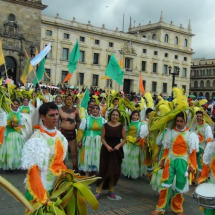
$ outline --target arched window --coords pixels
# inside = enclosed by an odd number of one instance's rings
[[[197,93],[195,92],[192,94],[197,97]]]
[[[210,98],[209,93],[210,92],[206,92],[205,95],[205,96],[208,100]]]
[[[204,81],[201,81],[200,84],[200,88],[204,88]]]
[[[199,71],[197,69],[196,74],[196,76],[199,76]]]
[[[205,70],[203,70],[203,76],[205,76]]]
[[[209,76],[211,76],[211,69],[209,69]]]
[[[210,81],[208,79],[206,82],[206,87],[210,87]]]
[[[212,86],[215,87],[215,81],[214,79],[213,84]]]
[[[207,68],[206,73],[208,77],[209,74],[209,70]]]
[[[204,95],[203,94],[201,91],[199,94],[199,97]]]
[[[143,38],[146,38],[146,35],[143,35]]]
[[[213,75],[215,75],[215,69],[213,69]]]
[[[200,76],[204,75],[203,74],[202,70],[200,70]]]
[[[215,96],[215,92],[213,92],[212,95],[212,100]]]
[[[178,37],[176,36],[174,41],[175,45],[178,45]]]
[[[152,39],[155,40],[156,40],[156,34],[153,34]]]
[[[168,43],[168,34],[165,34],[165,38],[164,42]]]
[[[194,88],[198,88],[198,81],[195,81],[194,84]]]
[[[195,69],[194,76],[196,76],[196,71]]]
[[[187,39],[185,39],[184,42],[184,47],[187,47],[188,45]]]

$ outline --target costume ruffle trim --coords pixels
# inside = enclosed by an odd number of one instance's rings
[[[32,169],[36,167],[36,165],[32,166],[28,171],[28,172],[26,180],[26,184],[29,191],[32,196],[36,201],[41,203],[44,204],[46,203],[48,196],[46,192],[47,192],[47,190],[44,194],[44,196],[42,200],[38,198],[38,196],[33,192],[30,181],[29,177],[29,173],[31,170]]]
[[[197,153],[199,150],[199,139],[197,135],[193,132],[190,132],[190,134],[188,138],[189,153],[191,154],[195,149]]]
[[[33,139],[29,139],[24,145],[22,152],[21,165],[22,169],[30,169],[33,165],[37,165],[40,169],[47,170],[48,168],[48,162],[50,150],[47,145],[45,141],[39,138],[31,138]]]
[[[163,143],[164,147],[164,149],[170,149],[172,144],[171,137],[172,136],[171,129],[167,129],[166,133],[164,137]]]
[[[142,139],[146,137],[147,137],[148,133],[149,133],[148,128],[146,125],[142,125],[140,128],[140,136]]]
[[[206,146],[205,151],[204,149],[203,159],[203,163],[207,164],[206,165],[210,164],[212,157],[212,155],[215,151],[215,144],[211,142],[209,142]]]

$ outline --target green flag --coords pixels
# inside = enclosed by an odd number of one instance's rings
[[[90,101],[89,91],[88,87],[85,92],[84,96],[81,102],[81,107],[85,108],[85,110],[86,110],[88,106],[88,102]]]
[[[45,72],[45,66],[44,68],[45,64],[45,56],[40,62],[40,64],[36,73],[36,77],[34,78],[33,85],[34,86],[39,82],[37,81],[41,81],[43,76]]]
[[[77,69],[77,59],[78,61],[80,57],[80,53],[78,41],[77,41],[74,47],[73,48],[71,53],[70,54],[69,58],[69,62],[67,66],[68,69],[71,74]]]
[[[110,77],[112,79],[116,81],[119,85],[123,85],[122,79],[123,80],[124,73],[118,63],[114,55],[112,53],[107,67],[105,73],[105,75]]]

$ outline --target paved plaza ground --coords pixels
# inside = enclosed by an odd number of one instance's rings
[[[89,211],[88,211],[90,215],[115,215],[113,214],[122,215],[126,214],[137,215],[149,215],[150,211],[154,209],[157,203],[158,197],[158,193],[152,190],[146,177],[143,177],[136,180],[126,179],[120,179],[115,189],[115,194],[121,197],[121,200],[114,201],[107,198],[107,192],[104,190],[99,200],[100,205],[98,211],[93,211],[89,206]],[[24,207],[20,203],[15,200],[4,190],[0,186],[0,215],[24,215]],[[192,194],[195,188],[196,187],[192,186],[189,192],[185,196],[184,207],[184,211],[186,215],[203,215],[203,212],[200,212],[198,205],[192,198]],[[16,173],[9,172],[1,175],[9,181],[23,193],[25,192],[23,181],[25,177],[25,172],[19,171]],[[173,215],[170,207],[165,214],[169,215]],[[95,190],[95,184],[92,184],[91,186],[93,193]]]

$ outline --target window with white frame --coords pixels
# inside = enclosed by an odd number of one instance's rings
[[[152,92],[156,92],[157,88],[157,82],[152,82]]]
[[[62,56],[62,60],[68,60],[69,54],[69,49],[67,48],[63,48]]]
[[[98,53],[94,53],[93,64],[98,65],[99,63],[99,54]]]
[[[183,68],[182,75],[182,77],[186,77],[187,75],[187,68]]]
[[[168,43],[168,34],[165,34],[165,37],[164,42]]]
[[[78,86],[80,81],[80,85],[84,85],[84,73],[79,73],[78,79],[77,82]]]
[[[93,74],[92,86],[98,86],[98,81],[99,75],[97,75]]]
[[[153,63],[153,73],[156,73],[157,71],[157,63]]]
[[[83,62],[81,63],[85,62],[85,51],[80,51],[80,55],[79,62]]]
[[[168,73],[168,65],[164,65],[163,72],[164,75],[167,75]]]
[[[142,71],[146,71],[146,61],[142,61],[142,68],[141,66]]]
[[[52,31],[50,30],[46,30],[46,35],[48,36],[52,36]]]
[[[177,45],[178,45],[178,37],[176,36],[174,40],[174,44]]]
[[[163,87],[162,91],[163,93],[167,93],[167,83],[163,83]]]

